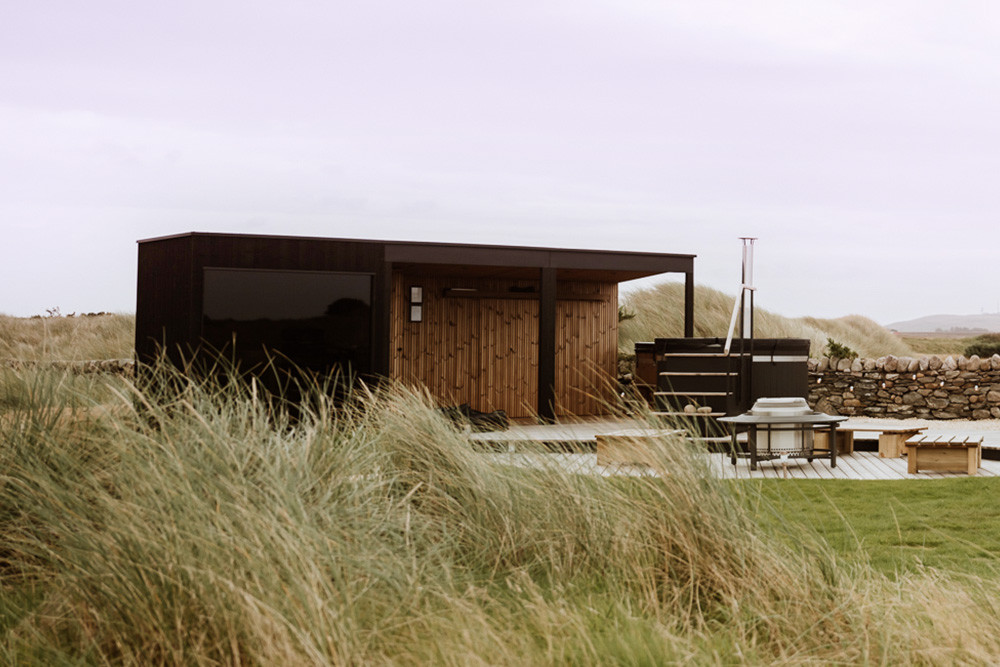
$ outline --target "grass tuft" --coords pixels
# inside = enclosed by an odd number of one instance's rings
[[[73,394],[55,374],[40,376],[15,409],[6,410],[0,461],[0,660],[9,663],[235,664],[476,663],[661,664],[667,662],[985,662],[1000,649],[995,579],[975,579],[973,584],[932,571],[888,577],[861,560],[844,560],[816,533],[787,524],[779,537],[761,515],[780,511],[757,486],[716,480],[701,456],[682,439],[664,439],[655,450],[660,477],[606,479],[568,472],[556,465],[518,468],[494,454],[479,452],[434,409],[427,395],[397,387],[356,392],[335,409],[316,391],[292,418],[236,377],[220,385],[193,381],[163,367],[149,385],[120,383]],[[70,393],[77,403],[69,417],[55,410]]]

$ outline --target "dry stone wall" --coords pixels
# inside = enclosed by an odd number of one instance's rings
[[[875,359],[848,359],[822,358],[809,360],[809,403],[817,410],[831,414],[893,418],[958,419],[1000,419],[1000,354],[989,358],[941,357],[934,356],[917,358],[888,356]]]

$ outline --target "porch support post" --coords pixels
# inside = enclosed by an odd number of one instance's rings
[[[373,302],[375,306],[373,309],[372,362],[373,375],[389,378],[391,374],[392,345],[391,332],[393,284],[392,278],[393,262],[384,261],[375,274]],[[400,317],[401,313],[395,316]]]
[[[537,413],[541,420],[550,422],[555,420],[555,397],[556,315],[556,298],[557,290],[556,269],[551,267],[541,267],[540,283],[538,373],[538,396]]]
[[[694,336],[694,285],[693,270],[685,271],[685,298],[684,321],[684,337],[690,338]]]

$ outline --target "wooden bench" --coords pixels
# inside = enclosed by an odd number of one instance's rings
[[[966,472],[970,475],[976,475],[981,462],[981,454],[982,436],[919,435],[906,441],[905,446],[908,459],[908,474],[915,474],[922,469],[939,472]]]
[[[868,426],[854,426],[848,425],[837,428],[838,438],[838,455],[854,453],[854,432],[879,432],[878,445],[879,456],[885,458],[900,458],[904,452],[904,446],[908,439],[918,435],[928,427],[905,427],[901,428]],[[828,434],[824,432],[816,432],[814,446],[817,449],[829,449]]]
[[[650,429],[632,428],[596,435],[597,464],[603,466],[614,464],[639,465],[653,466],[657,464],[657,458],[653,444],[667,437],[683,437],[687,431],[679,429]]]

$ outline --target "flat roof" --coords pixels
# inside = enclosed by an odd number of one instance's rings
[[[596,275],[619,282],[670,272],[689,272],[693,270],[694,254],[655,253],[631,251],[451,243],[250,234],[199,232],[189,232],[178,234],[139,240],[139,244],[186,238],[214,238],[285,241],[313,243],[357,243],[377,245],[384,248],[385,260],[402,269],[409,267],[428,273],[454,273],[457,269],[463,272],[487,274],[502,270],[509,274],[522,274],[526,269],[555,268],[562,274],[582,279]]]

